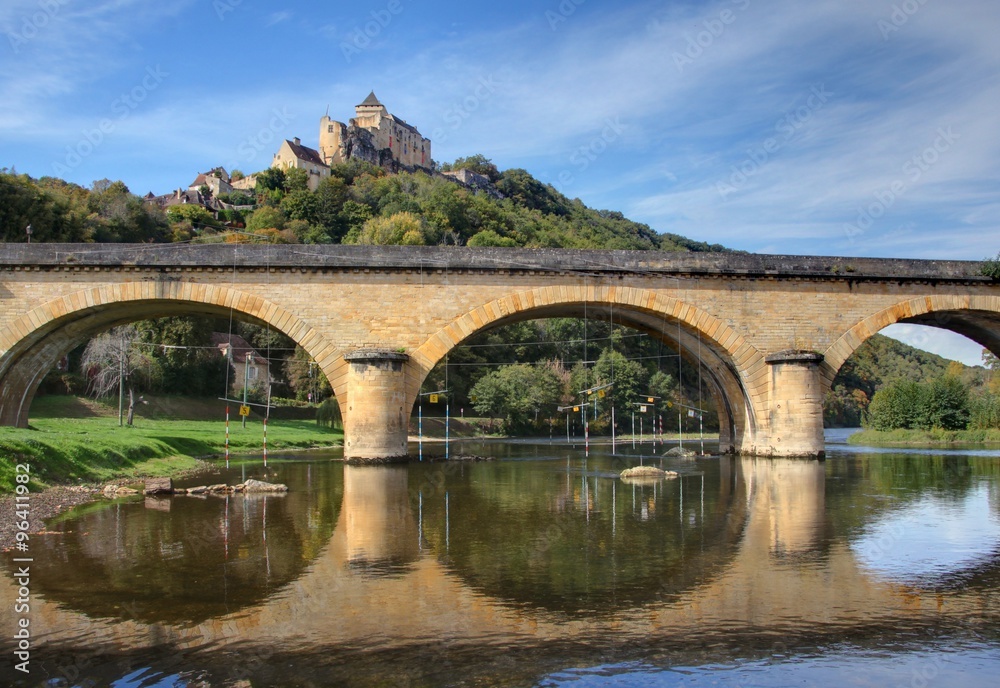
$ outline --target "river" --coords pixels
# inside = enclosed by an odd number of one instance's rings
[[[335,451],[272,457],[266,471],[258,458],[185,481],[180,486],[261,478],[289,485],[287,495],[136,497],[83,505],[49,522],[47,534],[31,538],[31,675],[14,672],[11,656],[17,591],[11,554],[4,557],[0,677],[5,685],[88,686],[610,686],[992,686],[1000,671],[1000,451],[905,451],[851,447],[833,431],[825,462],[731,458],[663,458],[667,446],[595,443],[589,447],[545,440],[453,443],[451,452],[493,457],[485,462],[427,462],[388,467],[346,467]],[[641,460],[679,473],[673,480],[628,484],[616,474]],[[441,455],[442,445],[424,445],[425,458]]]

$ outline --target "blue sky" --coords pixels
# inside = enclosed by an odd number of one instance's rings
[[[372,88],[388,108],[432,138],[436,161],[482,152],[502,168],[521,167],[591,206],[614,209],[660,230],[754,252],[971,259],[997,254],[1000,160],[996,108],[1000,102],[1000,4],[990,0],[721,0],[717,2],[616,2],[592,0],[486,3],[403,0],[333,3],[240,0],[4,0],[0,16],[0,165],[36,176],[54,175],[85,185],[103,177],[122,179],[135,193],[165,193],[217,164],[253,171],[267,166],[281,139],[296,136],[315,147],[322,114],[346,121]],[[894,333],[974,363],[978,347],[909,328]]]

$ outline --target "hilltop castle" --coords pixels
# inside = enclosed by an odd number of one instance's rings
[[[298,138],[284,142],[274,157],[272,167],[285,169],[292,168],[305,169],[309,175],[309,188],[315,190],[322,179],[330,175],[330,166],[351,159],[360,159],[393,171],[431,168],[431,141],[423,137],[416,128],[388,112],[372,91],[363,102],[356,106],[356,117],[349,120],[347,125],[331,119],[327,113],[320,121],[319,150],[304,146]]]
[[[389,113],[372,91],[363,102],[356,106],[356,115],[347,125],[333,120],[327,115],[320,119],[319,154],[325,164],[330,165],[345,161],[350,157],[366,159],[376,164],[386,164],[384,150],[389,152],[388,157],[398,165],[407,168],[431,169],[431,141],[421,135],[417,129],[403,120]],[[370,159],[373,153],[382,159]],[[364,136],[364,132],[370,133],[370,137]]]

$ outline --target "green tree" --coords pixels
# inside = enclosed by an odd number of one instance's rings
[[[304,169],[292,167],[285,170],[284,188],[286,193],[290,194],[295,192],[308,191],[309,173]]]
[[[247,221],[246,230],[251,233],[260,233],[267,229],[273,229],[280,230],[284,229],[288,219],[284,212],[279,208],[266,206],[257,209],[251,215]]]
[[[466,244],[471,247],[516,247],[517,243],[514,239],[507,237],[503,237],[493,230],[484,230],[473,235]]]
[[[454,163],[441,167],[445,171],[466,169],[486,177],[495,184],[500,178],[500,174],[496,166],[487,158],[481,154],[476,154],[468,157],[461,157],[456,159]]]
[[[417,245],[424,244],[423,224],[419,217],[409,212],[401,212],[388,217],[377,217],[367,221],[358,236],[356,243],[376,245]]]
[[[560,377],[550,367],[524,364],[516,364],[501,367],[484,376],[475,384],[470,393],[475,400],[473,404],[477,412],[483,415],[503,418],[506,432],[518,432],[528,429],[537,418],[547,416],[558,402],[562,393]]]
[[[925,409],[924,414],[926,426],[932,428],[939,428],[947,430],[958,430],[967,428],[969,420],[969,407],[970,403],[968,389],[958,377],[953,375],[946,375],[932,381],[925,393],[924,398]]]
[[[332,396],[333,391],[324,373],[310,356],[300,347],[296,346],[294,353],[283,365],[286,382],[297,400],[306,401],[311,397],[312,403],[318,403]]]
[[[865,420],[865,426],[877,430],[885,431],[899,429],[910,429],[919,428],[924,425],[924,390],[920,383],[912,380],[898,379],[878,390],[869,404]]]
[[[315,225],[318,221],[319,200],[315,194],[307,190],[296,190],[288,193],[283,199],[280,204],[280,208],[289,219],[296,220],[303,220]]]
[[[649,373],[639,362],[629,360],[620,352],[610,348],[604,348],[594,366],[593,386],[614,385],[605,391],[605,397],[598,403],[603,412],[613,405],[618,409],[623,410],[631,407],[632,403],[639,400],[640,396],[647,393]]]

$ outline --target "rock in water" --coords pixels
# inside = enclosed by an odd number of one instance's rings
[[[698,455],[695,451],[679,447],[674,447],[666,452],[663,456],[685,458],[693,458]]]
[[[249,479],[243,484],[243,491],[246,493],[271,493],[288,492],[288,487],[283,484],[275,484]]]
[[[172,480],[169,478],[150,478],[145,481],[144,495],[153,495],[172,494],[173,492]]]
[[[673,471],[666,471],[653,466],[637,466],[632,468],[626,469],[621,472],[620,477],[624,479],[645,478],[653,478],[657,479],[675,477],[679,474]]]

